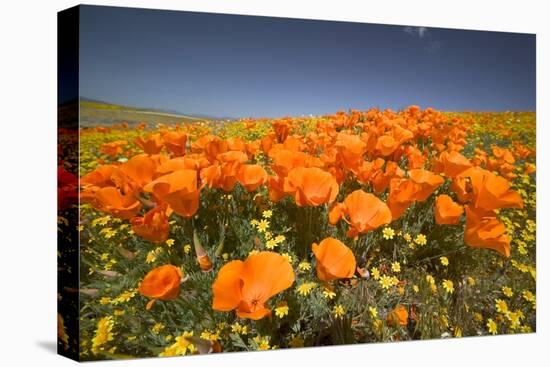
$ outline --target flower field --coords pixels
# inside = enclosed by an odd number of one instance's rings
[[[80,241],[80,356],[86,360],[181,355],[534,332],[536,328],[536,189],[535,114],[524,112],[480,113],[450,113],[411,106],[401,111],[377,110],[340,112],[326,116],[271,119],[244,119],[232,122],[198,122],[150,127],[123,123],[109,127],[80,128],[79,189],[80,213],[78,230]],[[76,336],[60,332],[66,342]]]

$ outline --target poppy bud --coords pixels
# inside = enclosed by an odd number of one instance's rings
[[[194,231],[194,245],[196,253],[197,259],[200,269],[204,272],[208,272],[212,270],[213,269],[213,265],[207,253],[201,244],[196,231]]]

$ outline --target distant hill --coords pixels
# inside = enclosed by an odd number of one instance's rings
[[[98,109],[99,110],[109,110],[118,111],[123,110],[125,111],[155,113],[166,115],[180,116],[187,119],[206,120],[232,120],[235,118],[224,116],[215,116],[204,114],[192,114],[182,113],[181,111],[166,109],[162,109],[150,107],[140,107],[121,105],[95,99],[84,97],[80,97],[80,103],[81,107]]]

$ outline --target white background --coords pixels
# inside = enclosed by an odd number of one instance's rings
[[[2,1],[0,13],[0,164],[0,364],[4,366],[63,366],[75,363],[55,355],[56,321],[56,46],[56,12],[78,3],[73,1],[12,1]],[[537,92],[538,222],[537,250],[538,254],[537,334],[386,344],[314,348],[304,350],[230,354],[211,356],[137,360],[128,362],[105,362],[106,365],[153,366],[203,366],[224,365],[295,366],[316,364],[332,366],[372,366],[379,365],[402,366],[434,366],[447,365],[468,366],[547,365],[548,346],[550,342],[549,319],[549,215],[543,211],[549,207],[549,192],[548,169],[545,165],[549,152],[549,84],[550,52],[548,10],[544,8],[545,1],[440,1],[297,1],[272,0],[266,1],[206,0],[184,1],[151,0],[147,1],[88,1],[89,4],[115,5],[320,19],[347,20],[378,23],[537,33]]]

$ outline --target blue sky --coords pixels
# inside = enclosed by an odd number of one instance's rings
[[[367,109],[371,107],[400,109],[412,104],[444,110],[500,111],[505,110],[535,110],[535,35],[525,34],[337,22],[106,7],[82,6],[80,22],[80,95],[119,104],[175,110],[185,113],[235,117],[275,117],[289,115],[320,114],[350,109]]]

